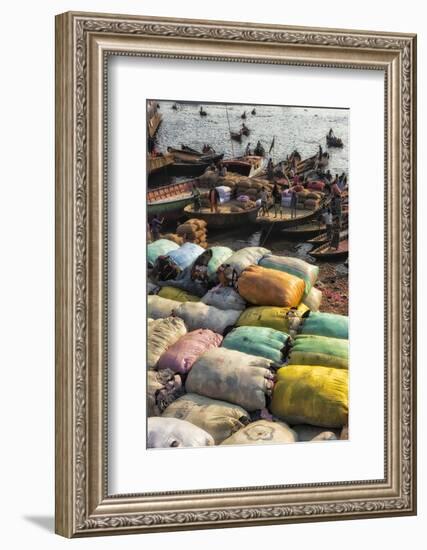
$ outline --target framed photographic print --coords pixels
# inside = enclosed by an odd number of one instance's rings
[[[416,284],[415,183],[416,36],[409,34],[306,28],[69,12],[56,17],[56,532],[67,537],[406,515],[416,514],[415,299]]]

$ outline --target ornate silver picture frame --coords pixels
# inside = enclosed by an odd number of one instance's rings
[[[56,533],[68,537],[210,528],[407,515],[416,514],[416,121],[416,35],[261,25],[231,22],[185,20],[71,12],[56,17]],[[107,493],[107,414],[106,263],[106,217],[107,59],[115,55],[250,63],[256,73],[257,63],[376,70],[385,74],[384,120],[385,124],[385,279],[386,283],[385,338],[385,421],[384,479],[344,482],[159,493],[119,495]]]

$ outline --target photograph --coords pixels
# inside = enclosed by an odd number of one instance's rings
[[[201,102],[147,98],[146,151],[147,156],[146,209],[147,318],[145,327],[147,338],[147,448],[197,447],[231,445],[256,445],[349,440],[349,268],[350,108],[339,106],[274,105]]]

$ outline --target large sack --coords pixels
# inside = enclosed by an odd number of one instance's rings
[[[188,393],[172,403],[163,413],[163,417],[171,417],[186,420],[208,432],[214,439],[217,445],[241,428],[250,422],[249,414],[240,406],[222,401],[212,399],[191,393]]]
[[[227,401],[239,405],[248,411],[266,408],[266,397],[271,395],[274,382],[274,375],[271,369],[271,361],[236,351],[223,348],[218,348],[210,350],[201,356],[194,364],[188,375],[186,382],[186,392],[195,393],[216,399]]]
[[[157,417],[149,417],[147,423],[147,448],[154,448],[185,447],[201,447],[214,445],[214,441],[211,435],[200,428],[186,421],[173,418]]]
[[[238,277],[248,266],[256,264],[260,261],[263,256],[270,253],[268,249],[261,247],[247,247],[234,252],[221,266],[221,268],[229,267]]]
[[[157,295],[161,297],[179,302],[195,301],[196,302],[200,300],[200,298],[182,289],[171,286],[163,286],[159,291]]]
[[[241,312],[234,310],[221,310],[215,307],[199,302],[188,302],[179,305],[174,311],[174,314],[183,319],[187,326],[189,331],[195,330],[200,328],[209,329],[218,334],[223,334],[226,328],[235,325],[236,322]]]
[[[217,271],[220,265],[224,263],[228,258],[232,256],[233,252],[230,248],[223,246],[213,246],[206,250],[203,256],[206,254],[208,257],[207,268],[207,272],[208,278],[211,283],[214,283],[218,281]],[[199,260],[203,260],[200,256],[196,262],[196,265]]]
[[[200,300],[203,303],[225,310],[233,309],[234,310],[243,311],[246,306],[245,300],[231,287],[225,287],[221,285],[217,285],[208,291]]]
[[[277,373],[277,381],[274,388],[271,406],[271,412],[291,425],[301,423],[336,428],[341,427],[348,423],[348,370],[316,366],[299,365],[282,367]]]
[[[155,275],[159,280],[164,281],[175,279],[187,268],[192,266],[194,262],[204,251],[202,247],[194,243],[186,242],[180,247],[164,255],[158,257],[154,267]]]
[[[340,431],[335,429],[330,429],[325,431],[325,428],[306,424],[299,424],[291,427],[296,433],[298,437],[298,441],[308,441],[331,440],[335,440],[339,439]]]
[[[164,319],[153,320],[148,323],[147,332],[147,368],[152,369],[156,367],[159,359],[163,353],[181,337],[185,335],[187,331],[184,321],[178,317],[168,317]]]
[[[252,355],[264,357],[278,363],[283,363],[289,339],[289,335],[283,332],[273,329],[265,327],[259,327],[243,326],[233,329],[225,338],[222,345],[225,348],[243,352]]]
[[[305,287],[303,280],[287,273],[273,269],[269,269],[253,265],[243,271],[238,280],[238,292],[245,300],[255,305],[259,305],[285,307],[297,307],[301,301]]]
[[[171,316],[173,311],[176,307],[180,305],[180,302],[170,299],[164,298],[159,295],[149,295],[147,298],[147,313],[151,319],[159,319]]]
[[[148,267],[153,267],[158,257],[165,255],[179,248],[179,245],[172,241],[167,239],[159,239],[147,245],[147,263]]]
[[[264,444],[291,443],[297,441],[297,435],[292,429],[283,422],[267,420],[259,420],[249,424],[241,429],[220,444],[225,445],[243,445],[247,444],[254,445]]]
[[[222,336],[207,329],[198,329],[184,335],[174,344],[170,346],[160,358],[158,364],[158,369],[167,369],[179,373],[184,374],[188,372],[198,357],[211,348],[220,346],[222,340]]]
[[[311,311],[316,312],[320,309],[322,298],[322,291],[316,288],[317,287],[312,287],[308,295],[304,296],[302,303],[308,307]]]
[[[252,326],[267,327],[291,334],[296,332],[303,321],[303,318],[308,315],[309,309],[305,306],[300,304],[297,308],[291,308],[264,306],[258,307],[251,307],[242,312],[237,322],[237,326]]]
[[[290,351],[289,365],[314,365],[348,369],[348,340],[321,336],[305,335],[298,335],[295,339],[291,350]]]
[[[319,267],[297,258],[273,255],[268,255],[260,260],[259,265],[266,268],[278,270],[295,276],[303,280],[305,284],[305,295],[307,295],[316,282],[319,271]]]
[[[348,339],[348,316],[346,316],[330,313],[312,312],[304,322],[301,329],[301,333],[322,336],[326,336],[334,338],[339,338]]]
[[[185,392],[181,377],[169,370],[157,371],[153,370],[149,370],[147,374],[147,416],[158,416],[176,399],[184,394]]]

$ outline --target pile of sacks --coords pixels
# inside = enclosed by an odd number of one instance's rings
[[[348,317],[320,312],[321,293],[315,286],[318,275],[317,267],[296,258],[275,256],[265,248],[249,247],[233,252],[225,247],[217,247],[225,250],[203,251],[193,262],[193,267],[204,253],[203,266],[212,263],[204,293],[192,294],[184,281],[181,288],[158,281],[150,281],[147,309],[148,321],[147,339],[148,353],[147,357],[148,447],[159,447],[285,443],[346,438],[348,419]]]
[[[300,189],[296,192],[297,196],[297,209],[316,210],[320,207],[322,198],[325,194],[320,191],[306,189],[302,186],[296,186]],[[282,199],[281,203],[283,207],[289,208],[291,205],[291,194],[290,190],[287,190],[282,193]]]
[[[207,226],[206,221],[194,218],[188,220],[184,223],[179,225],[177,229],[177,234],[184,242],[188,242],[197,244],[203,247],[203,248],[207,248]]]

